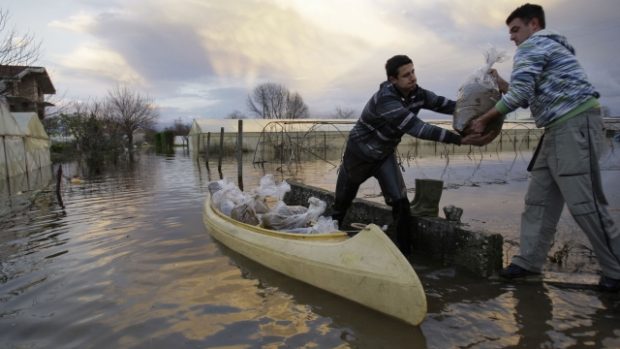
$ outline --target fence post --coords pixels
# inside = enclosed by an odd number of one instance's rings
[[[6,179],[8,183],[10,180],[10,173],[9,162],[7,154],[6,142],[5,140],[6,136],[3,135],[2,137],[4,154],[3,154],[5,162],[6,175]],[[10,189],[9,192],[10,194]]]
[[[513,148],[516,152],[517,148],[517,139],[518,133],[517,135],[517,130],[512,131],[514,132],[513,147]]]
[[[62,199],[61,190],[61,185],[63,173],[62,170],[62,164],[60,164],[57,171],[56,178],[56,194],[60,207],[64,209],[64,204]]]
[[[5,166],[6,170],[6,175],[7,191],[9,196],[11,196],[11,183],[10,176],[11,178],[10,172],[9,161],[7,153],[6,138],[7,137],[3,135],[2,137],[4,153]],[[9,201],[9,205],[11,203],[10,199]]]
[[[192,156],[195,156],[197,162],[199,162],[200,152],[200,142],[203,134],[199,133],[198,132],[196,146],[192,154]],[[189,143],[188,145],[188,151],[189,149]]]
[[[27,151],[26,142],[26,137],[22,137],[23,149],[24,149],[25,163],[26,173],[25,171],[26,176],[27,186],[28,190],[30,190],[30,174],[28,162],[28,158],[29,156]]]
[[[207,139],[205,147],[205,162],[207,163],[207,167],[208,167],[209,155],[210,142],[211,134],[209,131],[207,134]]]
[[[499,146],[500,147],[499,151],[501,152],[503,149],[503,132],[501,131],[500,130]]]
[[[243,167],[243,162],[242,158],[243,150],[243,120],[239,118],[238,123],[237,143],[236,150],[237,163],[238,175],[238,184],[239,188],[243,191],[243,181],[242,177]]]
[[[221,175],[222,160],[223,154],[224,148],[223,150],[224,138],[224,127],[221,127],[220,134],[219,152],[218,157],[218,170],[220,173]]]
[[[327,159],[327,133],[328,132],[324,131],[323,136],[323,151],[324,149],[323,155],[324,159]]]

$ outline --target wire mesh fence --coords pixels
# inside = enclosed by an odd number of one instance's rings
[[[532,153],[544,131],[536,127],[532,120],[506,121],[500,135],[488,145],[481,147],[467,145],[459,146],[414,138],[405,135],[396,152],[403,171],[414,170],[420,177],[441,178],[448,182],[450,186],[502,183],[515,179],[520,180],[527,177],[526,168]],[[335,167],[339,165],[349,132],[355,120],[324,121],[316,120],[284,121],[280,120],[267,123],[259,135],[254,148],[253,163],[277,162],[288,167],[294,167],[296,163],[308,160],[318,160],[323,161]],[[618,166],[617,149],[620,138],[620,120],[606,120],[606,135],[609,148],[604,154],[601,163],[603,168]],[[451,130],[452,121],[434,121],[431,123]]]

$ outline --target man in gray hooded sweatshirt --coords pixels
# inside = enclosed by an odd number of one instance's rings
[[[563,207],[565,202],[575,220],[588,237],[602,270],[599,286],[602,290],[616,292],[620,290],[620,231],[611,218],[606,208],[607,202],[603,192],[598,161],[604,140],[603,126],[598,99],[599,95],[588,81],[585,73],[575,56],[575,51],[564,37],[545,29],[545,18],[543,8],[539,5],[525,4],[512,12],[506,21],[511,39],[517,44],[510,84],[496,75],[501,89],[505,93],[496,106],[472,122],[470,128],[472,132],[484,134],[486,127],[494,120],[520,107],[529,107],[537,127],[542,127],[545,131],[530,163],[531,178],[525,200],[525,209],[522,215],[520,239],[520,254],[514,257],[511,264],[499,274],[504,277],[512,279],[540,273],[552,243]]]

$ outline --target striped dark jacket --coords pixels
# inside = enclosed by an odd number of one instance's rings
[[[357,154],[366,158],[377,160],[383,159],[393,153],[405,133],[417,138],[455,144],[460,144],[461,136],[438,126],[429,124],[417,117],[418,113],[422,108],[445,114],[453,114],[455,107],[455,102],[418,86],[416,90],[408,97],[402,96],[395,86],[387,81],[381,84],[379,91],[373,95],[364,108],[360,117],[350,133],[347,146]]]

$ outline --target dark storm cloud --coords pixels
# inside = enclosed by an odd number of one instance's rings
[[[556,30],[567,37],[570,43],[575,47],[577,56],[587,73],[590,79],[601,95],[601,104],[607,108],[613,116],[620,116],[620,100],[619,96],[620,84],[620,70],[617,63],[620,52],[620,39],[617,35],[620,31],[620,24],[618,20],[618,14],[620,10],[620,3],[613,0],[600,0],[595,2],[567,1],[546,7],[547,27]]]
[[[107,46],[123,56],[132,68],[148,80],[179,80],[214,74],[208,60],[208,53],[202,45],[201,39],[191,26],[177,22],[173,23],[161,21],[151,22],[144,20],[138,21],[134,18],[130,20],[120,15],[114,14],[104,14],[97,17],[97,22],[91,33],[100,39]]]
[[[447,97],[454,98],[459,87],[470,74],[484,65],[483,53],[488,43],[506,52],[511,58],[495,67],[507,78],[510,73],[515,46],[510,40],[504,22],[509,12],[526,1],[489,2],[485,0],[456,1],[452,0],[362,1],[353,6],[342,2],[291,2],[284,0],[187,1],[149,0],[120,1],[80,0],[55,25],[54,29],[69,29],[76,41],[65,38],[67,45],[50,45],[58,51],[49,56],[64,58],[56,67],[78,93],[101,94],[118,82],[127,82],[154,97],[170,114],[161,115],[172,118],[194,112],[206,117],[223,117],[235,110],[247,112],[245,101],[249,92],[258,84],[265,82],[281,83],[302,95],[313,115],[326,115],[340,107],[360,110],[385,77],[384,68],[385,60],[395,54],[408,54],[414,61],[420,85]],[[620,71],[617,67],[620,25],[617,19],[618,7],[616,0],[599,0],[592,2],[565,0],[539,0],[547,12],[548,27],[566,35],[577,50],[577,55],[593,83],[602,95],[601,103],[620,116]]]
[[[576,49],[578,58],[592,82],[601,94],[601,103],[609,108],[612,114],[620,116],[620,100],[618,96],[620,88],[620,71],[617,67],[617,58],[620,54],[620,23],[618,19],[620,4],[615,0],[601,0],[593,2],[577,1],[543,1],[534,1],[545,8],[547,28],[566,36],[569,41]],[[471,1],[467,7],[455,7],[456,2],[444,1],[431,6],[405,8],[401,16],[397,16],[399,7],[392,9],[391,15],[401,19],[401,23],[413,32],[418,25],[431,30],[440,39],[457,48],[464,55],[449,57],[438,57],[422,62],[421,68],[450,71],[457,76],[466,72],[462,58],[475,56],[485,42],[505,50],[511,57],[516,48],[509,38],[505,20],[512,10],[522,3],[491,3]],[[432,78],[446,94],[450,94],[450,81],[442,82],[436,77]],[[508,62],[499,66],[505,74],[509,74],[512,63],[512,58]],[[407,21],[414,14],[417,21]],[[428,41],[428,48],[438,44]],[[458,15],[466,20],[457,20]],[[494,10],[494,16],[489,15]]]

